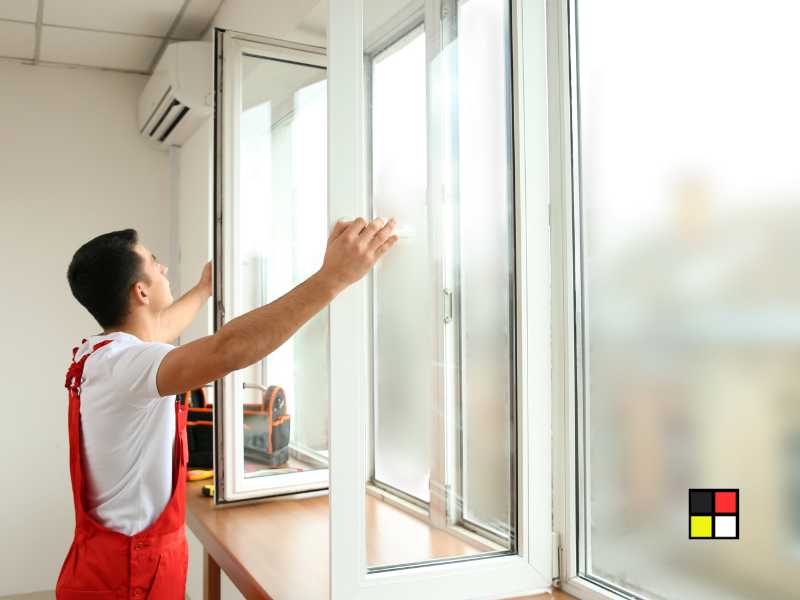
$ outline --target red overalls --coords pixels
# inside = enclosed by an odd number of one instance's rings
[[[60,600],[116,600],[127,599],[176,600],[185,598],[185,583],[188,564],[188,549],[185,534],[185,485],[188,450],[186,431],[186,409],[177,401],[175,408],[176,430],[173,458],[173,491],[169,501],[157,519],[143,531],[131,536],[107,528],[94,519],[87,511],[81,450],[82,446],[80,418],[80,387],[85,361],[93,352],[113,340],[106,340],[97,344],[77,362],[73,361],[79,348],[73,348],[73,360],[67,373],[65,386],[69,391],[69,417],[70,467],[76,522],[74,539],[61,570],[56,587],[56,597]]]

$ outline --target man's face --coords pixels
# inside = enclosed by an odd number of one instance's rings
[[[142,257],[143,272],[146,274],[150,281],[149,286],[146,281],[141,282],[144,285],[150,299],[150,307],[155,311],[162,310],[173,303],[173,298],[170,288],[170,284],[167,276],[168,268],[157,261],[157,257],[149,250],[141,244],[137,244],[135,248],[136,252]]]

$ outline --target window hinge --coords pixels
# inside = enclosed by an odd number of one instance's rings
[[[556,584],[560,583],[561,563],[563,549],[560,543],[560,534],[557,532],[551,532],[552,544],[552,572],[551,574],[553,583]]]

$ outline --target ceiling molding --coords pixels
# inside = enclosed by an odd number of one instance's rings
[[[152,39],[164,39],[163,36],[158,35],[134,33],[111,30],[99,29],[67,25],[52,25],[47,23],[43,23],[43,27],[83,31],[119,35]]]
[[[50,24],[43,21],[42,26],[53,29],[64,29],[89,32],[110,34],[161,40],[165,39],[164,36],[149,34],[134,33],[114,30],[109,30],[77,26]],[[0,22],[5,22],[30,25],[36,25],[36,22],[18,20],[12,19],[0,18]]]
[[[45,67],[56,67],[87,70],[96,70],[113,72],[125,74],[132,74],[146,76],[150,74],[146,71],[88,65],[76,63],[40,60],[36,64],[29,58],[0,55],[0,62],[13,62],[28,65],[33,65]]]
[[[27,65],[32,65],[32,58],[20,57],[14,56],[0,55],[0,61],[5,62],[18,62]]]
[[[30,21],[14,19],[6,18],[0,18],[0,22],[7,22],[14,23],[23,24],[36,25],[35,21]]]

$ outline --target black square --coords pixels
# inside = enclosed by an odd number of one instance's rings
[[[713,514],[713,490],[689,490],[689,510],[690,514]]]

